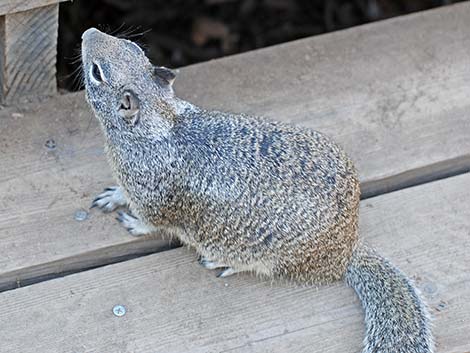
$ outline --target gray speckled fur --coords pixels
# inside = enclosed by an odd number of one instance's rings
[[[107,156],[114,173],[134,214],[151,229],[168,229],[180,239],[210,261],[229,266],[238,271],[250,271],[271,277],[292,279],[301,283],[324,283],[345,277],[361,298],[366,314],[367,335],[364,352],[432,352],[432,342],[427,311],[418,294],[407,278],[389,263],[358,243],[357,225],[359,198],[359,185],[353,164],[340,147],[319,132],[244,115],[204,110],[175,97],[170,80],[158,74],[140,49],[127,40],[118,39],[95,30],[88,30],[83,36],[82,52],[87,99],[101,124],[105,136]],[[138,120],[125,120],[117,113],[124,90],[134,91],[139,103]],[[99,65],[103,82],[94,82],[90,77],[93,63]]]

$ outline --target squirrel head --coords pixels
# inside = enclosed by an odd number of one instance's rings
[[[87,100],[101,124],[106,131],[117,131],[121,134],[140,134],[144,136],[150,132],[154,137],[165,135],[171,126],[174,111],[172,104],[174,97],[172,85],[176,75],[169,69],[152,65],[141,48],[136,44],[126,39],[117,38],[99,31],[94,28],[90,28],[82,34],[82,60],[84,80]]]

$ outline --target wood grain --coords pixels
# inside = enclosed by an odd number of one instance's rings
[[[25,11],[45,6],[50,5],[56,4],[65,1],[69,0],[0,0],[0,15],[10,14],[13,13]]]
[[[258,279],[245,274],[223,279],[216,278],[214,271],[205,270],[196,263],[194,252],[181,248],[7,292],[0,293],[0,322],[9,322],[0,329],[1,352],[167,352],[219,353],[334,352],[359,352],[365,329],[360,305],[352,290],[341,283],[315,289],[299,287]],[[433,314],[438,353],[464,352],[470,350],[468,335],[470,328],[470,204],[470,173],[460,176],[372,198],[361,202],[362,221],[360,226],[363,237],[414,279],[426,298]],[[117,303],[128,308],[124,317],[114,317],[111,310]]]
[[[437,10],[308,39],[182,69],[176,84],[177,92],[204,106],[264,115],[326,132],[342,144],[357,163],[363,185],[373,185],[374,195],[390,190],[389,185],[409,186],[418,181],[432,181],[436,165],[440,166],[439,176],[449,176],[446,171],[462,172],[468,167],[470,146],[470,96],[470,2]],[[52,275],[77,271],[112,261],[113,247],[117,247],[115,253],[125,257],[127,245],[131,254],[135,254],[134,239],[118,226],[113,215],[103,215],[94,209],[83,223],[74,220],[74,212],[88,209],[92,198],[106,186],[114,183],[102,150],[102,134],[81,93],[55,97],[41,105],[32,104],[0,110],[0,254],[0,288],[8,288]],[[143,254],[167,248],[168,242],[162,241],[159,246],[152,242],[142,244],[138,251]],[[55,140],[56,147],[52,149],[46,147],[47,140]],[[84,261],[77,261],[82,254]]]
[[[2,58],[1,67],[1,86],[0,99],[2,103],[10,103],[30,99],[36,99],[56,93],[56,67],[58,24],[58,3],[26,11],[9,14],[0,17],[0,54]]]

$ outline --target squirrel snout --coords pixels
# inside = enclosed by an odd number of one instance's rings
[[[83,31],[82,37],[81,35],[82,40],[90,39],[95,35],[102,32],[93,27],[91,28],[90,28],[84,32]]]

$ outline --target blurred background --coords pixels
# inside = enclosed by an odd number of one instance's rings
[[[155,0],[94,0],[86,1],[63,2],[60,6],[58,61],[58,84],[61,89],[70,90],[82,89],[75,78],[77,68],[81,63],[75,59],[79,53],[81,33],[86,29],[93,26],[112,34],[119,35],[137,42],[144,48],[152,61],[156,64],[174,68],[310,36],[346,28],[374,21],[454,3],[459,1],[445,0],[289,0],[198,0],[173,1]]]

